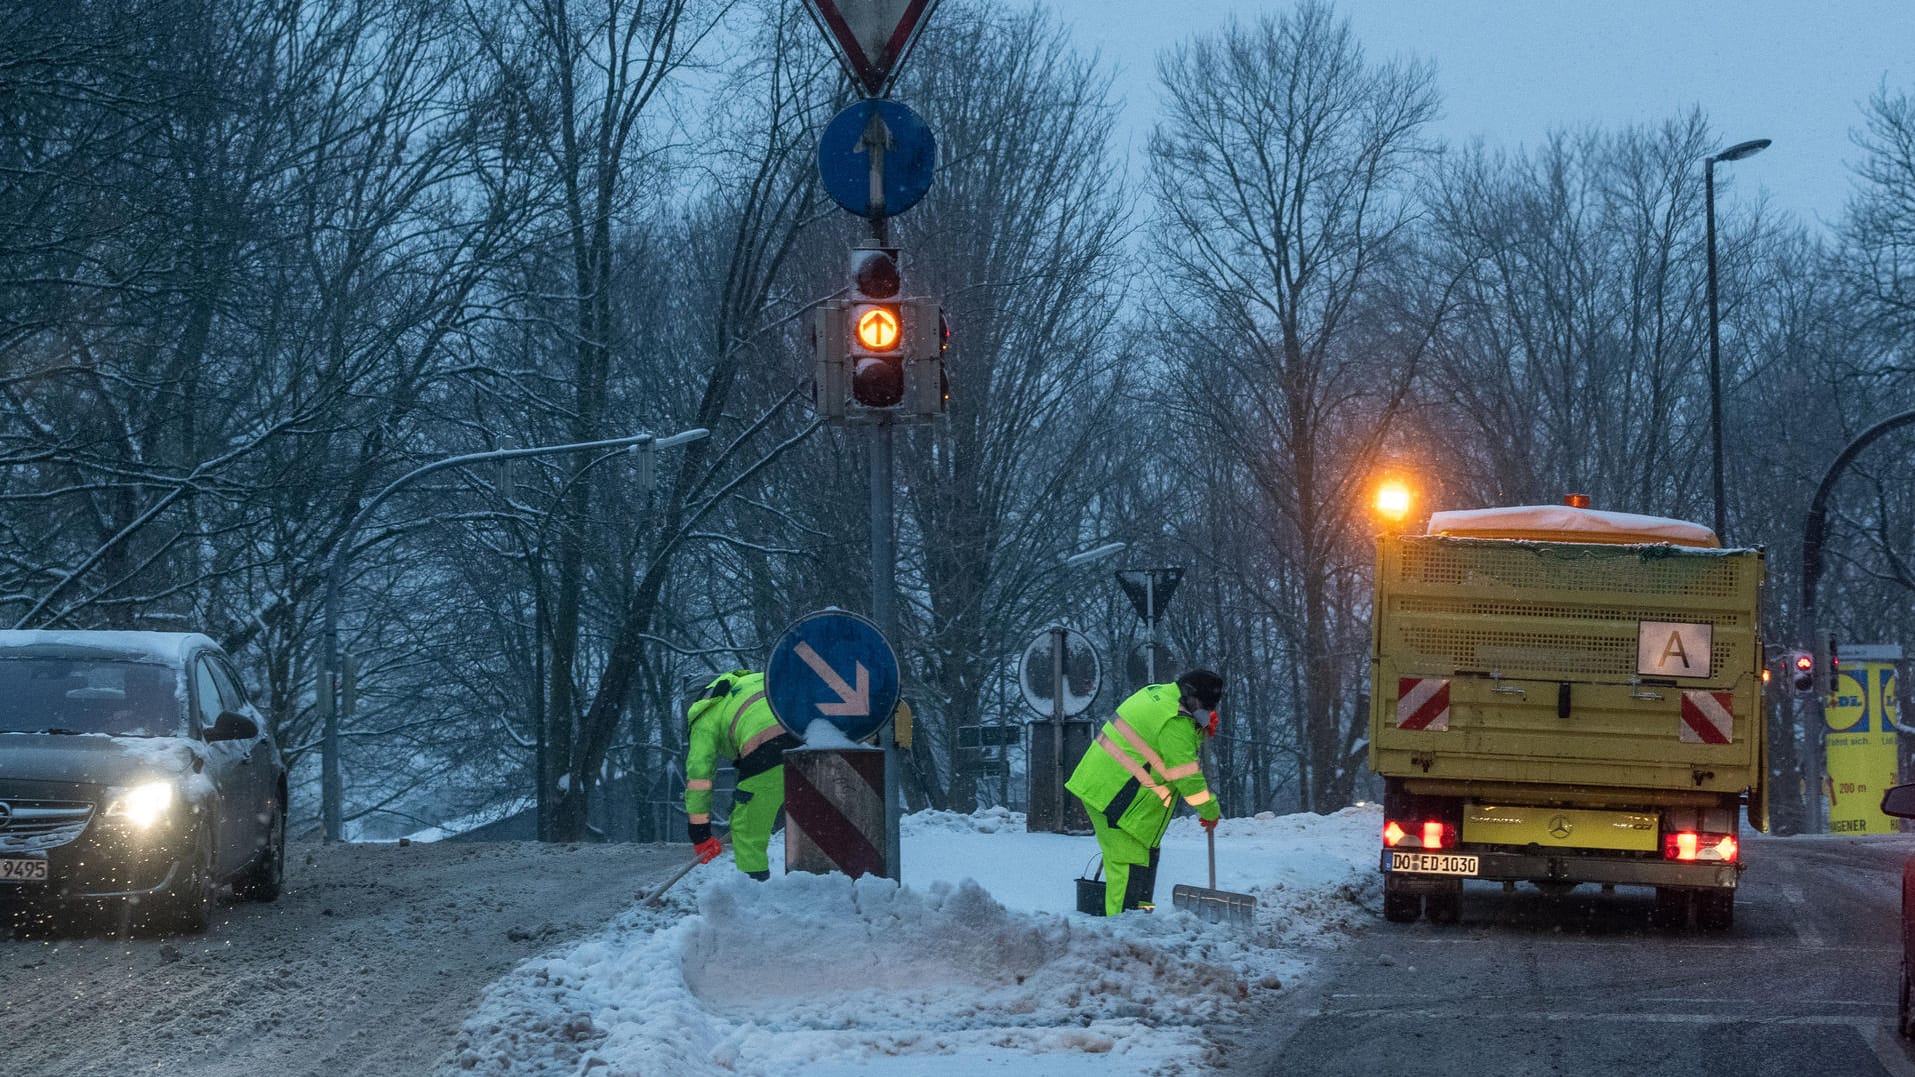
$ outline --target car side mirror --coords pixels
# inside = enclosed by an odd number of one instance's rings
[[[1887,815],[1903,818],[1915,818],[1915,784],[1905,784],[1891,787],[1884,792],[1880,810]]]
[[[206,731],[205,737],[208,742],[217,742],[253,739],[259,736],[260,728],[254,720],[236,712],[227,711],[220,714],[214,725]]]

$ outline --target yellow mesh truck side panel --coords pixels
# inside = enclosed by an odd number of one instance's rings
[[[1379,542],[1374,629],[1371,766],[1383,774],[1422,780],[1669,791],[1713,796],[1750,789],[1760,795],[1764,732],[1758,611],[1764,568],[1761,551],[1423,536],[1387,536]],[[1645,622],[1709,626],[1707,676],[1654,678],[1639,673],[1639,643]],[[1451,707],[1446,730],[1400,729],[1397,723],[1398,688],[1405,678],[1447,679]],[[1691,743],[1681,737],[1684,692],[1704,692],[1728,697],[1734,720],[1729,744]]]

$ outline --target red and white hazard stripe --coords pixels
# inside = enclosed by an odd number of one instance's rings
[[[1399,678],[1396,714],[1398,728],[1409,730],[1445,731],[1449,728],[1450,708],[1450,680],[1438,678]]]
[[[1732,740],[1733,716],[1733,694],[1729,692],[1685,691],[1682,696],[1678,733],[1682,742],[1701,744],[1730,744]]]

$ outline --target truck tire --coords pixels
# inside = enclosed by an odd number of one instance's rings
[[[1904,1038],[1915,1038],[1915,1026],[1910,1019],[1911,983],[1907,959],[1905,955],[1901,964],[1897,1022],[1898,1033]]]
[[[1695,896],[1697,925],[1704,931],[1723,931],[1733,927],[1735,889],[1699,891]]]
[[[1911,1028],[1910,1016],[1911,986],[1907,959],[1905,955],[1900,967],[1900,980],[1897,1014],[1897,1033],[1904,1038],[1915,1038],[1915,1029]]]
[[[1655,892],[1655,903],[1650,916],[1652,926],[1664,930],[1680,930],[1687,926],[1691,896],[1689,891],[1670,887],[1656,887]]]
[[[1384,890],[1384,916],[1387,921],[1395,923],[1413,923],[1421,916],[1423,909],[1423,894],[1404,892],[1396,887],[1394,878],[1386,876]]]

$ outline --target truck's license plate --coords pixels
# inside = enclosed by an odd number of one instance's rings
[[[35,858],[0,858],[0,883],[43,881],[47,880],[47,860]]]
[[[1464,876],[1477,876],[1479,868],[1478,856],[1473,855],[1408,852],[1393,852],[1391,853],[1390,870],[1407,872]]]

